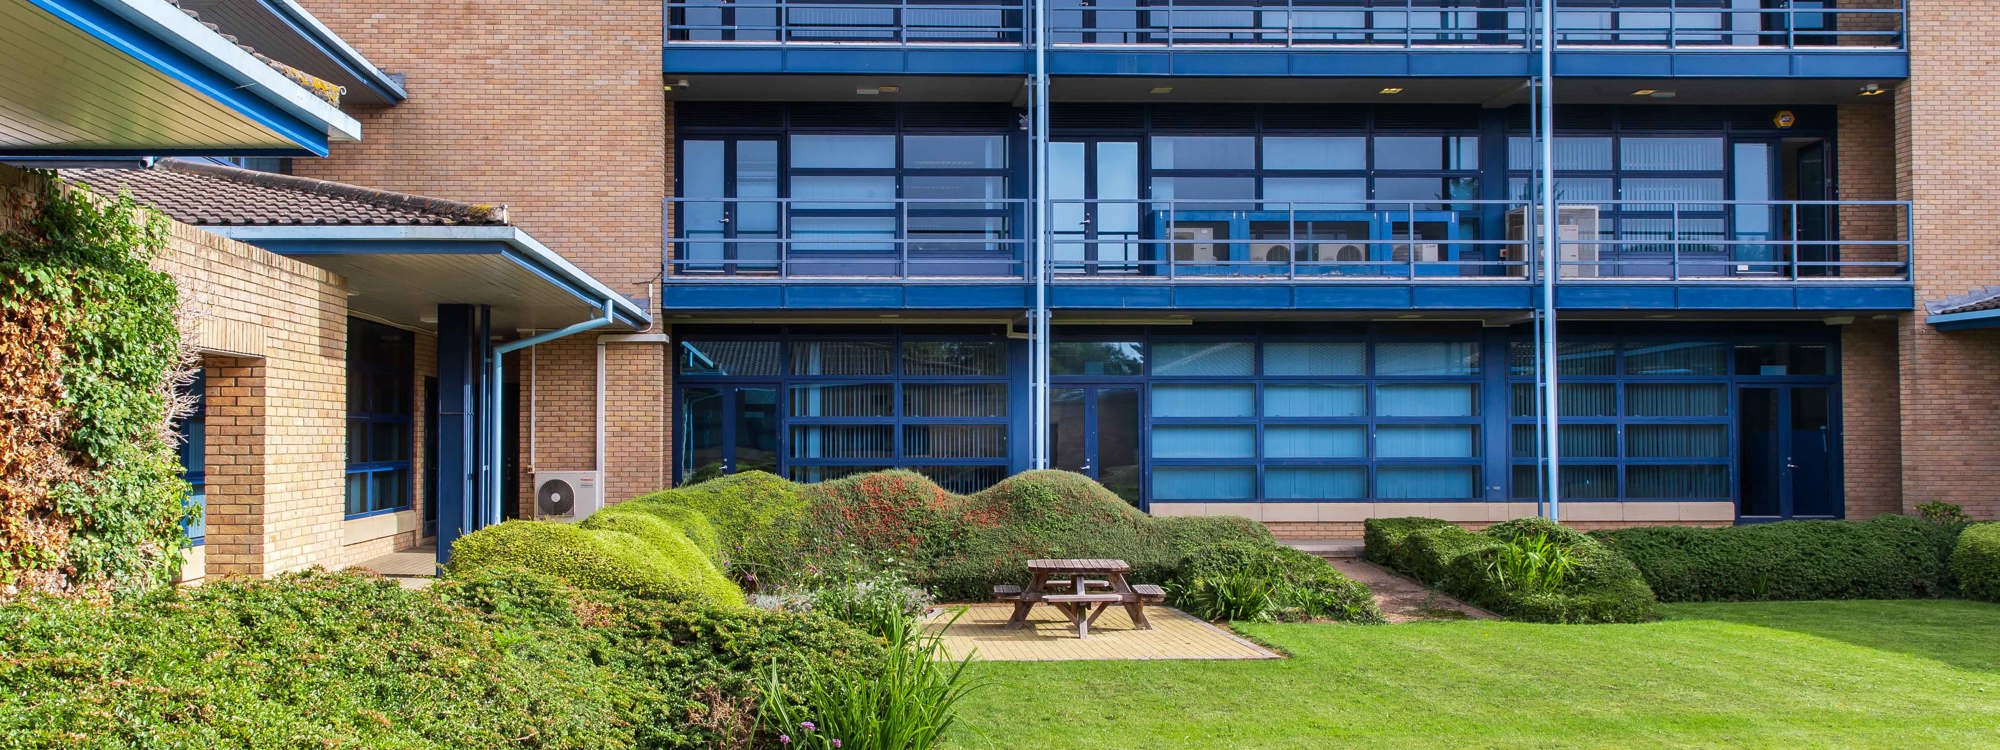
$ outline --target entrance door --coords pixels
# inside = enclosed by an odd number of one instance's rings
[[[1795,228],[1800,276],[1834,276],[1834,267],[1820,264],[1838,260],[1833,239],[1833,207],[1825,205],[1800,205],[1797,210],[1797,224]],[[1824,140],[1814,140],[1798,146],[1792,161],[1796,199],[1803,201],[1824,201],[1830,198]]]
[[[1133,140],[1075,140],[1051,142],[1051,225],[1054,236],[1052,255],[1058,273],[1136,273],[1140,268],[1140,184],[1138,143]]]
[[[1752,521],[1840,517],[1842,509],[1834,493],[1837,485],[1833,474],[1832,392],[1829,386],[1780,385],[1776,386],[1745,386],[1738,388],[1739,416],[1739,521]]]
[[[679,195],[685,198],[676,216],[681,257],[674,258],[673,270],[682,273],[776,273],[780,259],[777,239],[781,230],[778,171],[778,142],[773,139],[686,139],[681,145],[682,174]]]
[[[747,470],[779,471],[777,446],[779,422],[778,389],[774,386],[704,386],[683,388],[677,433],[679,442],[676,470],[679,481],[684,484]]]
[[[1049,433],[1051,459],[1054,467],[1090,476],[1136,507],[1144,508],[1139,446],[1141,413],[1138,387],[1133,385],[1089,385],[1052,388]]]

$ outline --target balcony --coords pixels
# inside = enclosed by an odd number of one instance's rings
[[[1530,6],[1515,0],[1049,0],[1051,71],[1060,75],[1299,75],[1517,77],[1531,72]],[[1025,74],[1032,12],[1025,0],[878,0],[691,0],[665,3],[668,72],[919,73]],[[1895,78],[1907,76],[1906,7],[1895,0],[1883,7],[1832,7],[1818,0],[1802,0],[1779,8],[1747,0],[1582,0],[1557,6],[1558,74],[1579,76],[1824,77]]]
[[[1405,309],[1529,309],[1536,304],[1540,221],[1525,201],[1240,202],[1187,200],[1051,200],[1051,305],[1058,308]],[[668,199],[667,298],[669,308],[710,309],[912,308],[1019,309],[1028,305],[1027,203],[1017,200],[890,200],[845,203],[780,199]],[[1893,201],[1605,201],[1557,207],[1559,306],[1576,309],[1907,309],[1911,303],[1908,203]]]

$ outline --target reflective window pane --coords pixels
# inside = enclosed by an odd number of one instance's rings
[[[847,135],[803,134],[790,137],[790,163],[794,169],[855,169],[859,168],[890,169],[896,167],[896,137],[892,135]]]
[[[1142,374],[1144,368],[1144,345],[1135,341],[1102,342],[1088,341],[1055,341],[1051,347],[1051,370],[1053,375],[1104,375],[1129,376]]]
[[[1153,169],[1184,170],[1249,169],[1255,166],[1256,139],[1251,136],[1157,136],[1151,139]]]
[[[1160,376],[1212,376],[1251,375],[1253,370],[1254,345],[1246,342],[1160,342],[1153,345],[1154,374]]]
[[[977,169],[1002,169],[1006,167],[1006,137],[1001,135],[909,135],[904,137],[904,166],[908,169],[968,170]]]

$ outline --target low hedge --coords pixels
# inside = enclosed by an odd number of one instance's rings
[[[1250,576],[1258,582],[1261,590],[1269,592],[1268,619],[1279,621],[1333,620],[1360,623],[1379,623],[1385,621],[1368,587],[1344,575],[1322,558],[1288,547],[1244,541],[1226,541],[1199,548],[1189,555],[1168,587],[1171,602],[1186,609],[1184,598],[1208,581],[1226,580],[1238,576]]]
[[[1910,517],[1887,515],[1867,521],[1792,521],[1718,528],[1648,527],[1598,532],[1594,535],[1635,564],[1662,601],[1722,601],[1931,598],[1948,592],[1946,563],[1952,532],[1937,524]]]
[[[1634,565],[1591,537],[1540,518],[1525,518],[1496,525],[1477,534],[1443,520],[1422,518],[1371,519],[1364,524],[1366,557],[1467,601],[1513,619],[1559,623],[1606,623],[1647,621],[1657,617],[1657,600]],[[1568,551],[1574,566],[1569,581],[1558,590],[1543,592],[1520,591],[1510,587],[1495,571],[1495,564],[1506,547],[1517,540],[1544,537]]]
[[[747,580],[754,580],[760,572],[789,570],[797,565],[800,548],[800,532],[808,510],[801,485],[763,471],[748,471],[644,495],[614,506],[653,510],[663,515],[673,513],[672,507],[696,512],[712,525],[717,543],[716,564]]]
[[[658,601],[572,589],[544,576],[508,572],[442,580],[425,591],[409,591],[379,577],[314,572],[268,580],[228,579],[101,604],[39,597],[0,609],[0,743],[8,747],[82,747],[297,748],[308,747],[777,748],[776,738],[752,735],[759,688],[774,668],[792,679],[808,671],[862,674],[882,655],[881,641],[828,618]]]
[[[1968,598],[2000,602],[2000,523],[1986,523],[1968,526],[1960,535],[1949,561],[1949,569],[1961,593]]]
[[[745,607],[743,594],[684,536],[666,522],[638,513],[624,512],[598,522],[595,515],[581,524],[512,520],[465,536],[454,542],[449,573],[455,577],[500,570],[520,570],[550,575],[579,588],[627,592],[644,597],[671,600],[696,600],[727,608]]]

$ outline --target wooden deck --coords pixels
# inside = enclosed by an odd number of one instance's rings
[[[1105,612],[1091,628],[1088,640],[1079,639],[1073,626],[1051,607],[1037,606],[1029,616],[1026,626],[1012,631],[1004,628],[1013,606],[1007,602],[946,606],[931,618],[930,628],[943,627],[957,610],[965,611],[944,633],[944,646],[955,659],[975,651],[981,660],[996,661],[1272,659],[1280,655],[1218,627],[1163,605],[1145,609],[1153,627],[1149,630],[1136,630],[1123,610],[1115,607]]]

